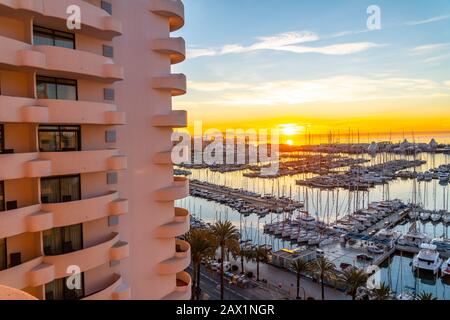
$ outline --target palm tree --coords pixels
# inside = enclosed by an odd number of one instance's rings
[[[318,277],[321,283],[321,290],[322,300],[325,300],[325,280],[332,278],[335,274],[336,270],[335,269],[335,265],[326,258],[324,257],[320,257],[314,261],[309,263],[309,267],[311,271],[314,275]]]
[[[199,299],[200,287],[200,274],[201,261],[205,258],[214,256],[214,244],[211,233],[205,229],[194,229],[185,235],[186,241],[190,243],[191,249],[191,260],[193,265],[192,294],[192,299]]]
[[[300,281],[301,275],[302,273],[306,273],[310,271],[310,265],[309,263],[302,259],[298,259],[293,261],[292,261],[290,265],[291,269],[296,273],[297,286],[296,297],[298,299],[300,299],[299,293],[300,289]]]
[[[434,294],[430,293],[423,292],[421,293],[417,296],[418,301],[419,300],[437,300],[437,298],[432,295]]]
[[[224,267],[225,251],[228,250],[228,252],[239,253],[239,235],[238,231],[235,226],[234,227],[230,221],[220,221],[211,226],[211,232],[214,238],[216,248],[220,247],[221,264],[220,268],[221,288],[221,300],[225,299],[224,298]]]
[[[371,293],[372,297],[376,300],[387,300],[390,296],[391,293],[389,285],[388,285],[384,282],[380,284],[380,287],[371,289]]]
[[[256,271],[257,277],[257,281],[259,281],[260,268],[259,267],[260,262],[267,263],[268,261],[268,253],[266,249],[262,247],[255,247],[248,251],[247,258],[252,261],[256,262],[257,268],[257,273]]]
[[[358,288],[366,285],[368,278],[368,276],[363,270],[355,268],[346,268],[340,277],[340,279],[344,284],[346,288],[346,292],[353,298],[351,299],[355,301]]]

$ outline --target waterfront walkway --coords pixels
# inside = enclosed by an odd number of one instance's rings
[[[276,287],[287,294],[292,298],[296,298],[296,277],[295,273],[264,263],[260,263],[260,280],[266,279],[268,287]],[[299,285],[305,290],[300,289],[300,295],[303,300],[304,290],[307,298],[311,297],[317,300],[321,300],[321,287],[320,283],[317,283],[308,278],[302,277]],[[351,299],[349,296],[342,292],[325,286],[325,300],[347,300]],[[244,262],[245,272],[252,271],[256,280],[256,263],[248,262]],[[240,259],[232,260],[232,263],[240,267],[241,266]]]

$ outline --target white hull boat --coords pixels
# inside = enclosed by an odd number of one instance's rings
[[[414,257],[413,262],[413,270],[416,271],[420,270],[432,272],[435,276],[439,271],[442,264],[442,259],[440,259],[439,254],[435,245],[429,244],[422,244],[420,247],[420,252]]]

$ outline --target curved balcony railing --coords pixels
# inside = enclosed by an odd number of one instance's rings
[[[122,34],[122,26],[121,22],[111,16],[105,11],[100,8],[90,4],[88,2],[81,0],[0,0],[0,11],[7,13],[13,10],[19,10],[22,15],[34,16],[37,21],[41,24],[50,24],[59,26],[65,28],[68,15],[66,11],[70,5],[76,5],[80,7],[81,11],[81,28],[78,32],[109,40]]]
[[[190,245],[188,242],[181,240],[176,240],[177,249],[173,257],[159,263],[157,267],[157,272],[161,275],[175,274],[186,269],[190,263],[190,258],[191,250]]]
[[[49,99],[36,99],[19,97],[5,96],[0,95],[0,122],[7,123],[38,123],[57,124],[61,123],[70,124],[91,124],[114,125],[121,125],[126,124],[126,120],[125,113],[117,111],[117,107],[112,104],[84,101],[63,100]]]
[[[172,221],[157,228],[156,231],[156,238],[174,238],[182,235],[188,232],[190,228],[190,215],[188,210],[181,208],[175,208],[175,215]]]
[[[165,91],[169,91],[172,96],[184,95],[187,91],[186,78],[184,74],[169,74],[171,75],[161,77],[157,77],[153,78],[153,88],[159,90]]]
[[[168,18],[169,20],[170,31],[176,31],[184,26],[184,6],[181,0],[150,0],[150,6],[149,10],[155,14]]]
[[[174,177],[174,181],[171,186],[160,189],[155,192],[155,200],[163,202],[168,202],[177,200],[185,198],[189,195],[189,180],[184,177]]]
[[[114,64],[112,59],[107,57],[84,51],[65,48],[55,46],[39,45],[34,46],[20,41],[2,36],[0,36],[0,46],[2,49],[0,53],[0,64],[20,69],[45,70],[48,75],[54,74],[60,77],[77,78],[91,78],[108,82],[123,80],[124,76],[123,68]]]
[[[77,265],[80,269],[81,273],[93,269],[111,261],[120,260],[127,258],[129,254],[129,248],[127,243],[119,240],[119,236],[117,233],[113,233],[110,239],[103,243],[88,248],[61,255],[40,257],[42,262],[27,273],[28,281],[29,286],[35,287],[36,286],[42,285],[56,279],[67,277],[67,268],[72,265]]]
[[[183,128],[187,126],[187,112],[184,110],[174,110],[167,114],[162,114],[156,115],[152,117],[151,122],[152,126],[157,127]]]
[[[179,37],[174,38],[159,39],[153,40],[152,46],[153,50],[162,54],[167,54],[170,58],[171,64],[176,64],[180,63],[185,60],[186,56],[186,51],[185,42],[183,38]]]
[[[122,277],[118,274],[114,274],[112,280],[109,285],[106,286],[105,289],[99,291],[86,297],[81,300],[126,300],[130,299],[130,287],[124,283]]]

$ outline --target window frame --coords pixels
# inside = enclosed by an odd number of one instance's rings
[[[5,264],[3,269],[1,265],[0,267],[0,271],[7,270],[8,268],[8,256],[7,251],[8,253],[7,242],[7,238],[2,238],[1,240],[5,241],[4,242],[4,249],[5,247],[4,254],[4,258]]]
[[[54,29],[49,28],[38,25],[33,25],[33,45],[35,45],[34,41],[35,33],[39,33],[43,35],[46,35],[51,37],[53,43],[52,46],[59,47],[76,50],[76,38],[75,33],[71,33]],[[69,48],[61,46],[57,46],[56,43],[57,38],[60,38],[73,41],[73,48]],[[40,30],[36,30],[36,28],[42,29]]]
[[[81,138],[81,125],[58,125],[46,124],[42,124],[38,126],[38,147],[40,152],[77,152],[82,151]],[[42,151],[40,139],[40,133],[43,132],[54,132],[58,133],[59,137],[59,145],[56,151]],[[62,140],[61,138],[61,134],[65,132],[77,132],[77,143],[78,147],[77,150],[62,150],[61,145]],[[71,130],[63,130],[61,129],[65,127],[72,127],[77,129]],[[47,127],[57,127],[57,129],[45,129],[41,129],[41,127]]]
[[[4,128],[4,124],[0,124],[0,155],[5,149],[5,137]]]
[[[79,199],[77,200],[71,200],[74,201],[79,201],[82,199],[81,188],[81,174],[76,174],[74,175],[55,176],[47,177],[42,177],[40,180],[40,187],[43,180],[58,180],[59,188],[60,191],[61,189],[61,180],[63,180],[65,178],[78,178],[79,184],[79,191],[78,189],[79,195]],[[62,200],[62,196],[60,193],[60,202],[56,202],[59,203],[64,203]],[[40,195],[40,199],[43,199],[42,198],[42,192]],[[42,200],[41,200],[41,204],[42,202]]]
[[[39,82],[44,83],[53,84],[55,85],[55,89],[56,99],[53,100],[67,100],[69,99],[62,99],[58,97],[58,85],[64,85],[71,86],[75,87],[75,100],[69,100],[70,101],[77,101],[79,100],[78,91],[78,80],[74,79],[62,78],[53,77],[38,75],[37,73],[35,82],[36,90],[36,97],[38,93],[38,89]],[[72,82],[75,84],[62,83],[58,83],[58,81],[64,82],[65,81]],[[48,80],[43,80],[46,79]]]
[[[0,212],[6,211],[6,207],[5,194],[5,190],[4,181],[0,181],[0,196],[2,196],[3,200],[3,205],[0,206]]]

